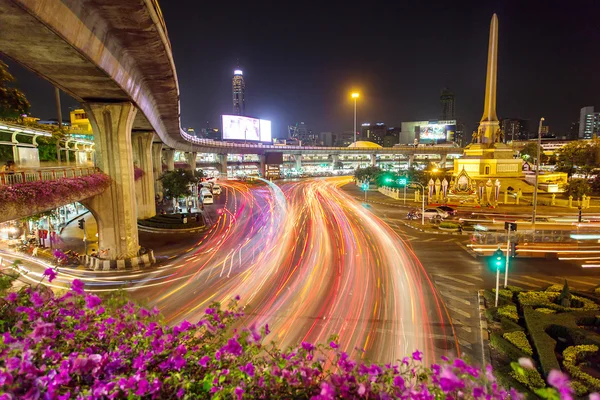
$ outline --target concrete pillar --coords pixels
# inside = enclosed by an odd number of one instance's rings
[[[134,185],[134,173],[131,134],[132,125],[137,111],[136,107],[130,102],[121,103],[84,103],[83,105],[93,129],[96,152],[97,165],[102,171],[110,176],[112,180],[110,187],[101,194],[88,199],[84,203],[92,212],[98,224],[99,246],[101,257],[114,260],[136,257],[139,251],[136,204]]]
[[[371,166],[374,167],[376,166],[376,154],[371,154],[370,157],[371,162]]]
[[[196,169],[197,163],[196,165],[197,152],[186,152],[185,155],[185,159],[187,164],[189,168],[190,169],[195,171]]]
[[[227,179],[227,154],[218,154],[218,158],[220,166],[219,171],[223,179]]]
[[[440,168],[445,168],[446,166],[447,159],[447,155],[445,154],[443,154],[441,155]]]
[[[152,143],[152,160],[154,179],[154,183],[155,193],[158,194],[162,201],[163,195],[162,181],[158,179],[162,176],[162,151],[163,143]]]
[[[264,154],[260,154],[262,155],[259,155],[260,165],[260,173],[262,178],[266,179],[266,157]]]
[[[137,132],[132,135],[132,145],[134,164],[143,170],[143,177],[136,182],[137,218],[142,219],[150,218],[156,215],[154,177],[152,157],[152,141],[154,136],[154,132]]]
[[[412,155],[409,155],[408,160],[408,168],[411,168],[414,163],[414,158],[415,158],[414,154],[410,154]]]
[[[337,163],[339,162],[339,156],[338,154],[334,154],[330,156],[332,157],[332,167],[335,168]]]
[[[164,149],[164,159],[167,167],[167,171],[174,171],[175,169],[174,162],[175,150],[171,149]]]
[[[298,172],[302,167],[302,155],[298,154],[297,153],[294,157],[296,163],[296,167],[295,167]]]

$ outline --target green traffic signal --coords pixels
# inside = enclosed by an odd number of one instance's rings
[[[406,186],[407,184],[407,179],[405,178],[399,178],[398,180],[398,184],[401,186]]]

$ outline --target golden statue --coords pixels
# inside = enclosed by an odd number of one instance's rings
[[[477,143],[478,137],[478,132],[475,130],[474,129],[472,136],[472,143]]]

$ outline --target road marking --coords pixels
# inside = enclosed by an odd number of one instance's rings
[[[560,278],[566,280],[570,282],[574,282],[585,285],[591,286],[595,286],[598,284],[596,283],[592,283],[578,280],[570,278],[564,277],[562,277]]]
[[[435,280],[435,283],[440,286],[448,288],[452,290],[455,290],[460,291],[464,293],[470,294],[471,293],[469,290],[449,284],[441,282],[437,280]]]
[[[431,238],[423,240],[423,242],[430,242],[435,241],[438,239],[436,238]]]
[[[471,318],[471,314],[447,304],[446,306],[449,310],[461,315],[466,318]]]
[[[455,242],[457,246],[461,247],[464,251],[472,257],[476,259],[477,257],[477,255],[469,250],[464,244],[459,242]]]
[[[475,284],[471,282],[459,279],[449,275],[439,275],[447,279],[452,280],[459,283],[463,283],[467,285],[474,286]],[[475,276],[471,275],[467,275],[465,276],[471,279],[483,282],[484,281],[482,278]]]
[[[509,282],[514,282],[531,287],[535,287],[536,288],[540,286],[536,284],[533,284],[523,281],[512,278],[509,277]]]
[[[441,242],[447,243],[448,242],[453,242],[457,240],[455,239],[448,239]]]
[[[439,292],[443,295],[441,296],[447,297],[454,300],[470,306],[471,304],[471,302],[463,298],[456,296],[453,295],[447,292],[443,292],[441,291]]]
[[[549,284],[553,285],[558,283],[554,281],[543,280],[545,279],[540,279],[529,276],[521,276],[524,278],[540,282]]]

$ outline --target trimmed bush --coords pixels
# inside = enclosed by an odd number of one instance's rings
[[[507,340],[506,341],[500,333],[494,332],[490,334],[490,345],[499,352],[504,355],[512,361],[516,361],[520,358],[526,357],[525,358],[529,357],[527,354],[512,344]]]
[[[495,303],[495,291],[491,291],[486,289],[485,291],[484,289],[484,297],[486,301],[487,306],[489,307],[493,307]],[[499,294],[498,305],[501,306],[508,304],[514,304],[509,297],[508,299],[503,297]]]
[[[563,352],[563,365],[571,377],[579,381],[594,391],[600,391],[600,380],[583,371],[577,364],[581,362],[588,356],[597,354],[599,347],[595,345],[579,345],[577,346],[573,346],[566,348]]]
[[[524,328],[517,323],[516,323],[509,319],[505,318],[499,318],[500,320],[502,331],[506,333],[507,332],[520,331],[524,331]]]
[[[535,311],[545,314],[555,314],[556,312],[557,311],[552,309],[541,307],[540,308],[536,308]]]
[[[508,289],[500,289],[498,292],[499,297],[508,300],[512,301],[513,297],[513,292]],[[494,295],[495,297],[496,290],[492,288],[492,292]]]
[[[600,287],[598,287],[594,289],[594,293],[596,296],[600,296]]]
[[[576,307],[564,307],[555,303],[561,293],[551,292],[529,291],[530,292],[522,292],[518,294],[518,299],[521,305],[524,306],[541,307],[548,308],[559,311],[577,311],[598,310],[600,307],[594,301],[578,296],[571,296],[571,303]]]
[[[461,226],[459,224],[451,222],[447,222],[447,221],[439,224],[440,229],[441,228],[448,229],[457,229]]]
[[[545,332],[546,327],[551,324],[546,318],[555,316],[544,316],[529,307],[525,307],[523,312],[525,323],[533,343],[533,346],[537,352],[541,367],[545,375],[549,374],[551,370],[555,369],[560,370],[560,366],[554,352],[556,345],[556,341]]]
[[[530,369],[521,367],[518,363],[512,361],[511,366],[514,370],[509,374],[512,378],[521,383],[533,391],[537,389],[543,388],[546,386],[544,380],[538,371],[534,369]]]
[[[513,332],[504,333],[503,336],[506,340],[514,345],[529,356],[533,356],[533,350],[524,331],[515,331]]]
[[[546,289],[546,292],[555,292],[560,293],[563,289],[563,285],[561,284],[554,284],[550,286]]]
[[[498,316],[501,317],[507,318],[512,321],[516,323],[519,319],[519,315],[518,315],[516,306],[514,305],[504,305],[506,306],[499,307],[497,313],[498,311]]]

